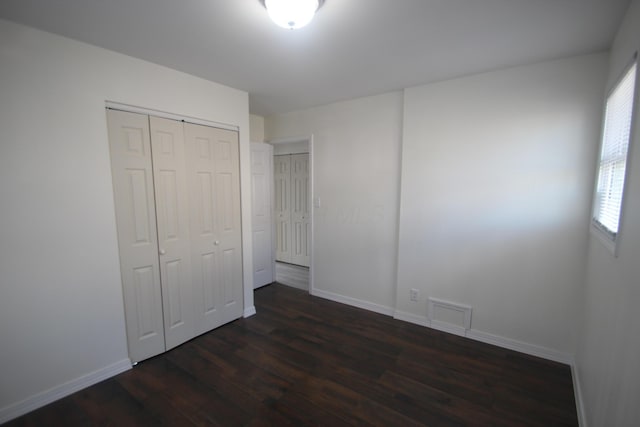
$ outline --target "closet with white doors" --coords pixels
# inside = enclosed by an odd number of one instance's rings
[[[166,351],[204,332],[241,317],[243,288],[242,281],[238,133],[233,131],[140,114],[108,109],[107,114],[118,238],[127,332],[130,360],[135,363]]]
[[[275,193],[274,215],[276,222],[276,260],[279,261],[308,267],[310,263],[310,245],[311,233],[310,224],[309,153],[301,154],[279,155],[274,156],[274,171]]]

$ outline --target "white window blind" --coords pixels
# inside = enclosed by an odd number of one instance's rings
[[[614,242],[618,233],[624,186],[627,158],[631,128],[635,88],[637,61],[635,61],[611,93],[607,99],[606,105],[604,126],[594,211],[594,224]]]

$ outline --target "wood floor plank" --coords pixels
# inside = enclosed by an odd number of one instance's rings
[[[578,426],[571,372],[568,366],[396,320],[389,317],[310,296],[307,292],[274,283],[255,291],[256,316],[236,321],[194,339],[164,354],[140,363],[131,370],[62,399],[10,422],[6,426],[94,426],[101,425],[244,426],[416,426],[447,427],[470,426]]]
[[[273,405],[274,409],[285,416],[295,424],[293,425],[323,426],[340,427],[354,425],[346,420],[335,415],[330,412],[325,408],[311,402],[295,392],[288,392]],[[362,425],[365,423],[358,423]]]

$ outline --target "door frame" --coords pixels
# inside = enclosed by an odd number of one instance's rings
[[[275,138],[265,141],[274,146],[274,156],[275,154],[275,145],[286,144],[307,143],[309,158],[309,182],[310,202],[311,206],[309,207],[310,213],[311,236],[310,249],[309,276],[309,294],[315,295],[315,277],[314,273],[315,251],[315,214],[316,204],[314,170],[314,134],[309,134],[311,135],[277,138]],[[275,265],[275,245],[273,248],[273,257]],[[273,222],[273,227],[275,227],[275,222]],[[273,234],[275,237],[275,229]]]

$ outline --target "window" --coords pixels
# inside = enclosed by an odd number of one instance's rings
[[[614,248],[618,235],[627,160],[631,130],[636,78],[637,60],[635,60],[607,98],[606,105],[597,183],[593,219],[593,224],[606,238]]]

